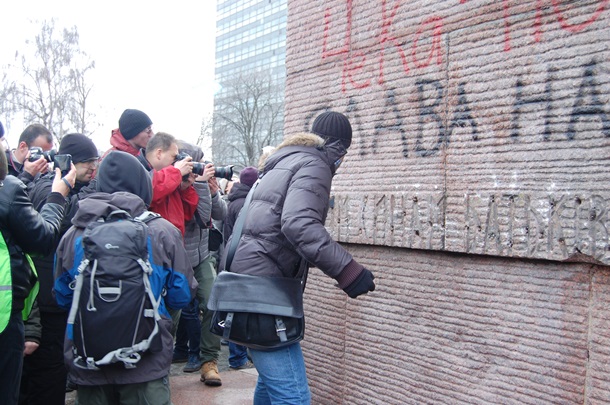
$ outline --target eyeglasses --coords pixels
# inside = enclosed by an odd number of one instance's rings
[[[90,167],[94,167],[94,168],[98,166],[99,164],[99,160],[96,158],[95,160],[91,160],[82,162],[79,163],[83,163],[82,164]]]
[[[151,134],[153,132],[152,127],[153,126],[149,126],[149,127],[143,130],[142,132],[144,132],[148,134]]]

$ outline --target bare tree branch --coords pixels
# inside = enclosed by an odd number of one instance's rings
[[[215,100],[214,127],[212,138],[212,149],[215,162],[226,164],[233,164],[239,167],[256,166],[263,147],[269,145],[276,145],[281,139],[283,127],[283,93],[268,74],[260,73],[243,73],[222,84],[223,90]]]

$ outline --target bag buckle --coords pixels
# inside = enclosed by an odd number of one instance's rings
[[[281,317],[277,316],[275,318],[275,326],[277,335],[280,339],[281,342],[286,342],[287,340],[286,330],[286,326]]]
[[[224,329],[225,325],[225,321],[223,320],[222,320],[218,322],[217,325],[222,328]]]

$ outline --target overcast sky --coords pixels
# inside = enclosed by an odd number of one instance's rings
[[[33,39],[41,25],[29,21],[56,18],[56,28],[76,26],[80,37],[80,49],[88,54],[97,65],[90,79],[95,89],[91,99],[92,109],[102,126],[91,136],[99,148],[107,149],[111,130],[118,127],[118,119],[124,109],[133,108],[146,112],[152,118],[154,130],[168,132],[179,138],[195,142],[199,133],[202,119],[211,112],[214,85],[215,0],[161,2],[137,0],[110,0],[95,2],[79,0],[23,0],[6,3],[0,28],[0,67],[14,62],[15,51],[23,47],[26,39]],[[8,138],[11,147],[15,147],[24,124],[14,121],[9,129]]]

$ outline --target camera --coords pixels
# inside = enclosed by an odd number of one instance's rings
[[[214,177],[219,178],[223,178],[229,180],[231,180],[233,176],[233,169],[234,165],[230,165],[223,167],[215,167]],[[193,173],[202,176],[206,165],[213,163],[209,161],[202,162],[193,162]],[[176,157],[176,161],[184,160],[186,158],[191,156],[186,153],[181,151]]]
[[[43,149],[39,147],[31,147],[29,148],[30,156],[28,159],[29,162],[34,162],[38,160],[42,157],[44,157],[49,163],[53,162],[54,157],[57,153],[55,150],[43,151]]]
[[[203,173],[206,165],[199,162],[193,162],[193,170],[192,172],[200,176],[204,174]],[[176,161],[184,160],[185,159],[191,156],[183,151],[176,156]]]
[[[69,154],[56,154],[53,159],[54,165],[54,171],[57,167],[61,170],[62,176],[64,176],[70,171],[72,163],[72,156]]]
[[[233,169],[234,165],[226,165],[228,166],[220,167],[215,167],[215,170],[214,177],[222,179],[231,180],[233,176]],[[206,161],[204,164],[208,164],[213,162]]]

